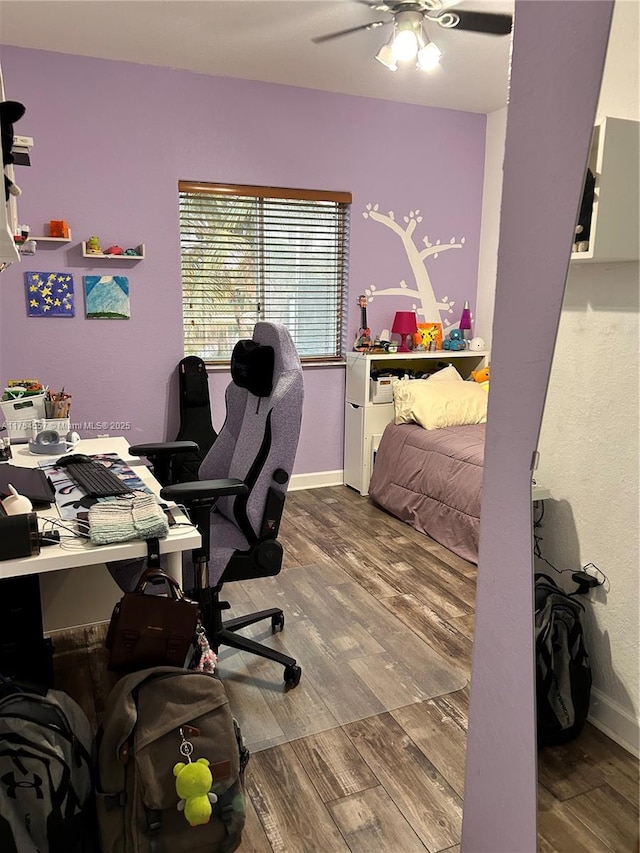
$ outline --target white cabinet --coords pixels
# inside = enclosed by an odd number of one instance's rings
[[[368,488],[372,470],[374,454],[386,425],[393,420],[394,412],[393,402],[374,402],[371,380],[372,372],[382,372],[386,369],[406,368],[411,371],[431,372],[447,364],[453,364],[464,378],[471,376],[471,371],[482,365],[488,355],[487,351],[469,352],[436,351],[426,352],[383,354],[347,353],[346,360],[345,428],[344,441],[344,483],[364,495],[368,494]]]
[[[595,177],[594,199],[588,252],[571,253],[571,261],[577,263],[591,262],[634,261],[640,259],[640,121],[607,117],[594,131],[588,164]]]

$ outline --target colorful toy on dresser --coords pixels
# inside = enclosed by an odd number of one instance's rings
[[[443,349],[451,351],[460,351],[466,349],[466,343],[463,336],[463,331],[459,329],[452,329],[444,340],[443,343]]]

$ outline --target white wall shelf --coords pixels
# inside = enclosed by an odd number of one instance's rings
[[[386,353],[376,354],[353,352],[346,354],[345,430],[344,435],[344,483],[367,496],[373,463],[373,457],[384,429],[394,418],[394,402],[373,403],[370,378],[373,370],[396,369],[405,367],[409,370],[422,369],[426,372],[436,371],[438,362],[453,364],[465,380],[471,375],[471,371],[482,365],[489,355],[488,351],[459,351],[441,350],[433,352]]]
[[[72,241],[71,233],[68,237],[62,237],[40,236],[32,236],[30,235],[28,239],[32,239],[38,242],[64,243],[68,243]]]
[[[597,263],[635,261],[640,259],[640,221],[639,217],[640,201],[640,121],[607,117],[594,129],[588,165],[595,177],[594,199],[588,252],[571,252],[572,263]]]
[[[135,261],[145,259],[145,248],[144,244],[140,244],[134,247],[137,253],[136,255],[128,255],[124,254],[120,255],[116,255],[100,253],[92,253],[87,251],[87,245],[86,241],[82,241],[82,253],[83,257],[94,259],[106,259],[112,261]]]

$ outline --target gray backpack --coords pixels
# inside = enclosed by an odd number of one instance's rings
[[[228,853],[239,846],[245,821],[244,771],[249,755],[242,743],[240,731],[231,714],[223,683],[214,674],[174,667],[154,667],[123,676],[115,685],[109,697],[98,744],[99,778],[96,795],[102,853]],[[176,765],[198,764],[204,758],[214,781],[208,791],[194,784],[190,794],[177,790]],[[190,824],[195,795],[211,802],[211,813],[207,822]]]
[[[540,573],[535,575],[535,622],[537,741],[540,747],[562,744],[578,736],[586,721],[589,709],[592,678],[589,658],[585,643],[582,621],[584,607],[574,596],[583,594],[589,587],[581,586],[575,593],[568,593],[559,587],[551,577]]]
[[[92,734],[88,719],[76,702],[64,692],[38,688],[0,679],[0,852],[12,853],[89,853],[97,850],[93,785]]]

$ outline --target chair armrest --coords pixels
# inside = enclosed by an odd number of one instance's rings
[[[198,451],[199,447],[197,443],[193,441],[186,441],[179,441],[140,444],[129,447],[128,451],[131,455],[138,456],[166,456],[178,453]]]
[[[177,503],[188,504],[195,501],[209,500],[213,501],[222,496],[246,494],[249,490],[247,485],[242,480],[230,478],[229,479],[206,480],[174,484],[161,489],[160,496],[164,499],[173,501]]]

